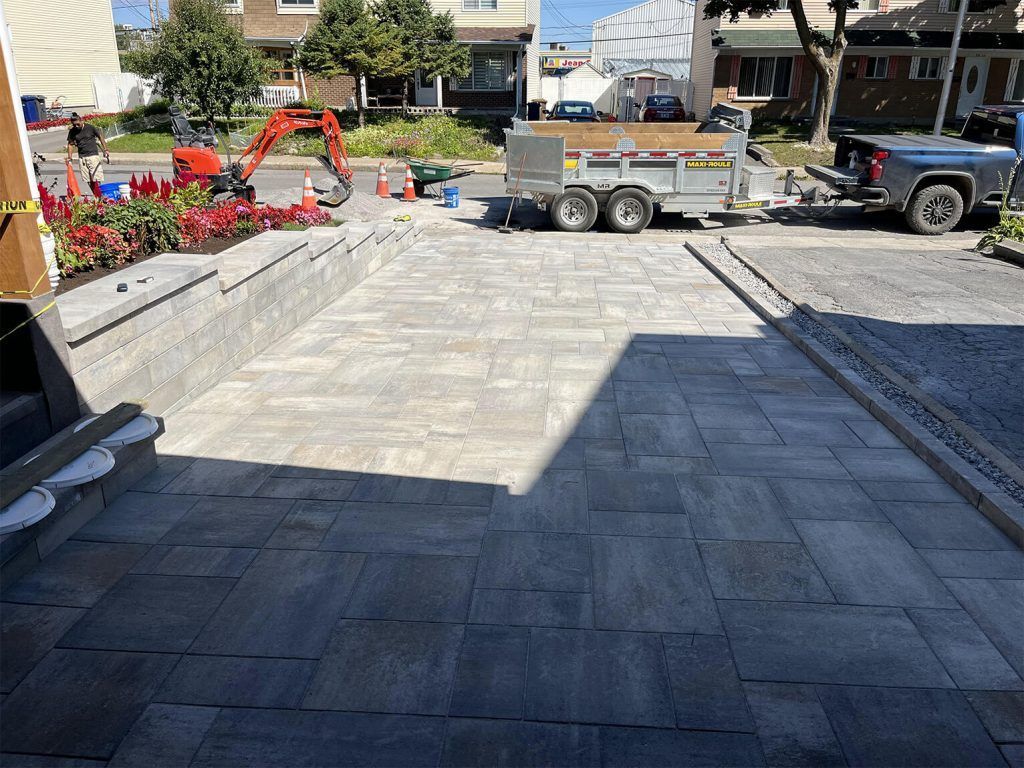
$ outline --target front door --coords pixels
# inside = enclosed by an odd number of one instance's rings
[[[965,58],[960,85],[959,97],[957,104],[956,114],[961,117],[966,116],[969,112],[982,103],[986,86],[989,61],[986,57],[969,56]]]
[[[437,106],[437,94],[435,78],[427,74],[421,70],[417,70],[416,77],[415,102],[417,106]]]

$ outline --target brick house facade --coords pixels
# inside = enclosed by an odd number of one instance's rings
[[[524,111],[527,98],[539,93],[539,0],[499,0],[476,0],[430,0],[436,11],[453,13],[458,38],[470,48],[471,70],[464,78],[435,78],[417,72],[408,93],[414,105],[464,111],[474,111],[509,114]],[[273,72],[273,84],[295,87],[301,96],[317,95],[333,107],[355,108],[356,90],[355,78],[346,75],[324,81],[307,75],[294,65],[294,56],[304,36],[318,19],[318,0],[228,0],[227,10],[239,23],[247,40],[281,62]],[[400,78],[383,78],[367,82],[366,94],[367,106],[395,106],[400,103],[401,83]]]
[[[956,0],[861,0],[862,11],[851,13],[847,28],[848,46],[834,106],[834,118],[867,121],[931,124],[937,110],[956,13]],[[790,15],[784,8],[768,17],[742,17],[735,24],[723,19],[705,20],[713,40],[710,88],[695,81],[695,91],[703,97],[694,109],[699,113],[717,102],[731,103],[768,118],[804,118],[812,115],[815,97],[816,76],[801,47]],[[948,119],[964,115],[975,105],[1024,101],[1024,0],[1010,0],[1004,5],[980,14],[968,9],[947,110]],[[807,0],[806,5],[811,22],[829,29],[831,17],[823,0]]]

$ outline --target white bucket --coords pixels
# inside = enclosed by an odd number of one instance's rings
[[[129,183],[123,183],[118,185],[118,190],[121,200],[127,200],[131,199],[131,188]]]

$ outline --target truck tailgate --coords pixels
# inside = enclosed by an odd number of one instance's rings
[[[831,186],[838,187],[860,186],[863,182],[863,178],[858,170],[843,166],[806,165],[805,170],[810,176]]]
[[[559,194],[564,190],[565,139],[561,137],[550,137],[531,135],[518,135],[507,131],[506,176],[506,191],[513,194],[518,180],[520,191],[547,194]]]

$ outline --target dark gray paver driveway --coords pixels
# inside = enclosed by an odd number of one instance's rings
[[[675,243],[644,238],[479,235],[427,239],[168,420],[160,467],[32,572],[3,588],[2,741],[5,765],[71,764],[125,766],[855,765],[1004,766],[1024,750],[1024,555]]]

